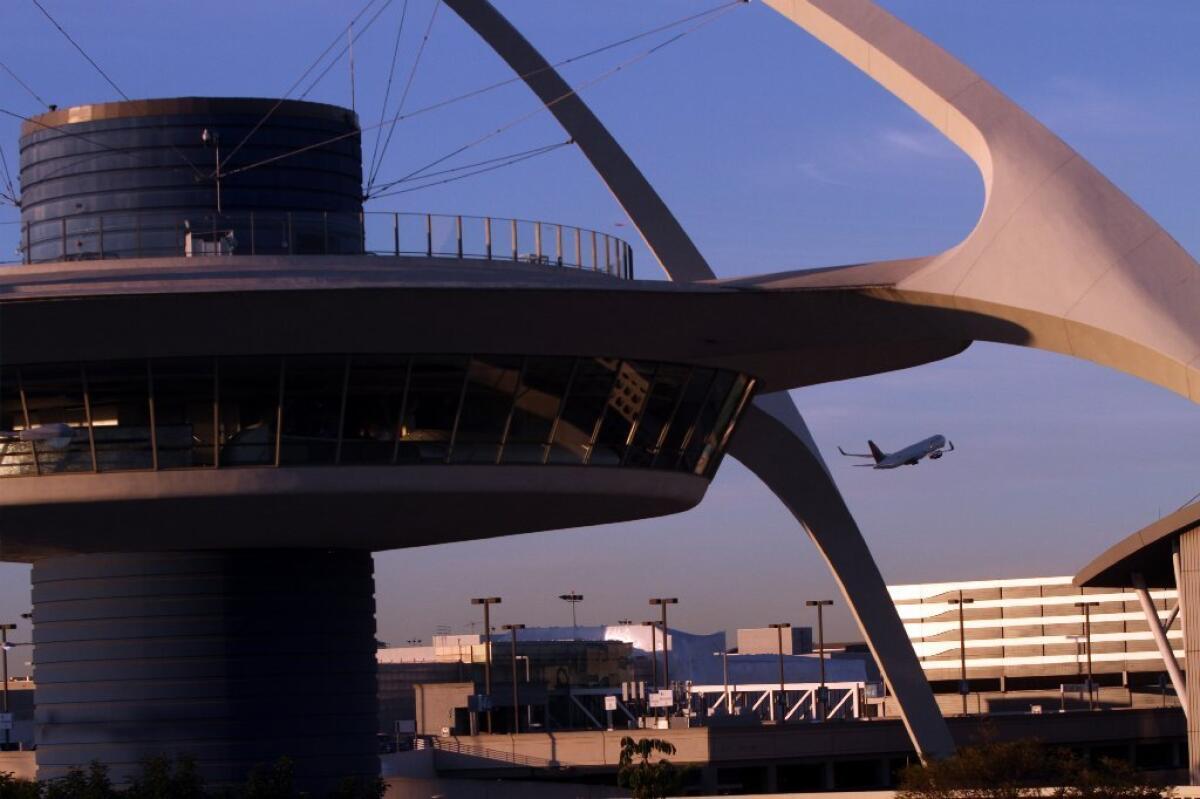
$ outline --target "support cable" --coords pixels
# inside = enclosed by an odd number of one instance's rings
[[[521,153],[503,157],[503,159],[491,159],[474,164],[440,172],[429,173],[413,180],[422,180],[441,174],[456,172],[484,164],[492,163],[492,165],[439,180],[401,189],[394,190],[372,195],[369,199],[375,199],[413,192],[453,182],[493,171],[544,155],[575,143],[573,139],[562,142],[545,146]]]
[[[390,145],[399,116],[403,111],[408,96],[411,89],[424,51],[432,30],[433,25],[441,5],[441,0],[437,0],[428,22],[396,110],[396,117],[392,119],[384,144],[377,163],[373,160],[368,182],[364,194],[369,194]],[[376,141],[378,145],[378,134]],[[381,115],[381,125],[383,120]]]
[[[12,70],[4,63],[0,61],[0,68],[5,72],[40,104],[49,109],[51,106],[41,97],[35,92]]]
[[[731,0],[704,12],[699,12],[622,40],[520,75],[482,87],[417,109],[407,114],[398,114],[382,124],[388,124],[393,121],[407,120],[517,82],[532,76],[587,57],[680,25],[692,20],[745,4],[745,0]],[[262,166],[358,135],[362,132],[380,127],[373,124],[274,156],[223,173],[223,175],[231,175]]]
[[[409,5],[409,0],[404,0],[395,37],[384,97],[380,113],[380,126],[382,126],[386,112],[395,75],[395,70]],[[373,176],[375,163],[380,144],[380,133],[377,127],[368,173]]]
[[[0,145],[0,171],[2,171],[5,184],[8,190],[7,197],[15,203],[17,194],[12,181],[11,176],[7,163],[7,158],[1,142]]]
[[[682,31],[652,47],[620,63],[595,77],[526,113],[513,118],[500,126],[413,171],[402,177],[399,181],[406,181],[420,176],[432,167],[444,162],[499,135],[582,91],[599,83],[672,44],[721,17],[731,9],[732,6]]]
[[[574,139],[569,138],[564,141],[545,145],[513,153],[507,154],[433,172],[426,173],[416,178],[400,179],[376,186],[377,191],[385,191],[395,186],[408,182],[446,175],[510,159],[528,155],[533,156],[554,150],[574,143]],[[377,195],[372,195],[368,198],[372,198]]]
[[[349,25],[350,35],[348,43],[334,57],[325,68],[313,81],[297,99],[304,100],[332,69],[351,49],[353,45],[373,24],[379,17],[391,4],[394,0],[386,0],[383,4],[366,23],[358,33],[353,34],[353,22]]]
[[[91,65],[118,94],[126,101],[130,99],[125,93],[108,75],[83,49],[57,21],[52,17],[39,0],[32,0],[33,3],[41,12],[59,31]]]
[[[376,0],[369,0],[350,21],[346,28],[340,29],[332,41],[288,89],[241,140],[222,161],[220,165],[220,170],[225,177],[233,172],[225,172],[224,167],[229,161],[262,126],[319,64],[323,61],[325,57],[341,40],[343,33],[348,30],[375,4]]]

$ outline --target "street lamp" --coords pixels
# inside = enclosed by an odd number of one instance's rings
[[[578,640],[578,635],[576,615],[576,605],[584,599],[583,595],[573,591],[565,594],[559,595],[559,598],[569,603],[571,607],[573,632],[574,640]]]
[[[517,640],[517,631],[525,628],[525,624],[506,624],[501,628],[511,632],[512,637],[511,645],[512,688],[513,708],[513,732],[519,733],[519,713],[518,690],[516,664],[517,660],[516,652]]]
[[[958,598],[949,600],[949,604],[957,605],[960,637],[960,679],[959,690],[962,700],[962,715],[968,715],[968,704],[969,684],[967,680],[965,649],[965,627],[963,606],[974,602],[973,598],[963,598],[961,589]]]
[[[10,623],[0,624],[0,665],[0,679],[3,683],[2,702],[2,707],[1,711],[5,714],[9,713],[9,688],[7,656],[9,649],[13,647],[8,643],[7,634],[9,630],[15,630],[18,625]],[[10,744],[10,731],[6,723],[5,730],[5,744]]]
[[[651,683],[656,690],[658,686],[657,673],[657,659],[656,636],[656,630],[658,622],[654,621],[643,621],[641,626],[647,626],[651,628],[652,655],[652,678]]]
[[[661,623],[663,632],[664,674],[663,682],[666,689],[671,689],[671,685],[669,677],[669,633],[667,619],[667,606],[673,604],[678,604],[678,598],[670,598],[660,597],[649,599],[649,605],[657,605],[661,607]]]
[[[792,628],[790,623],[773,623],[768,626],[777,630],[779,670],[780,691],[779,708],[779,724],[784,724],[786,720],[785,679],[785,673],[783,651],[783,630]]]
[[[1091,646],[1090,615],[1090,609],[1101,604],[1095,601],[1082,601],[1073,604],[1083,609],[1084,619],[1084,632],[1086,644],[1087,662],[1087,681],[1089,700],[1089,710],[1095,710],[1095,690],[1093,678],[1093,670]]]
[[[491,629],[490,622],[490,605],[502,603],[501,597],[471,598],[471,605],[482,605],[484,613],[485,672],[485,693],[488,698],[488,708],[486,712],[487,728],[489,734],[493,733],[492,722],[492,713],[490,708],[491,696],[491,663],[492,659],[490,633]]]
[[[820,709],[820,717],[822,721],[826,720],[827,695],[824,657],[823,620],[823,607],[833,605],[833,600],[810,600],[805,603],[807,607],[816,607],[818,618],[818,644],[820,684],[818,696],[818,702]]]

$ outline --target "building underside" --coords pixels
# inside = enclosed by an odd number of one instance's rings
[[[347,692],[373,695],[374,676],[358,666],[373,628],[369,551],[658,516],[697,505],[726,452],[741,461],[784,502],[825,556],[901,709],[906,729],[922,756],[946,755],[954,745],[863,537],[785,390],[929,363],[984,340],[1059,351],[1124,371],[1200,399],[1200,283],[1195,262],[1163,230],[1064,143],[951,56],[866,0],[766,0],[769,5],[845,56],[941,130],[977,162],[988,200],[969,238],[945,253],[921,259],[720,281],[654,190],[579,97],[486,0],[445,0],[543,98],[623,206],[672,282],[632,280],[621,246],[591,235],[590,270],[574,269],[561,225],[549,258],[539,222],[532,256],[522,256],[513,219],[511,259],[494,250],[492,219],[485,222],[486,256],[465,258],[461,216],[456,249],[437,257],[427,216],[425,252],[402,251],[397,213],[394,252],[369,256],[344,187],[362,179],[357,148],[308,146],[334,131],[355,135],[353,113],[313,104],[287,103],[267,131],[306,155],[268,179],[229,183],[225,216],[212,214],[212,189],[170,160],[170,148],[199,146],[199,127],[247,131],[268,101],[187,99],[93,106],[28,121],[21,142],[26,264],[0,272],[0,428],[9,432],[0,457],[0,558],[34,562],[36,677],[51,690],[37,711],[40,763],[49,775],[97,759],[128,767],[150,752],[193,753],[212,779],[237,779],[252,763],[284,754],[337,751],[342,775],[374,774],[361,709],[320,722],[346,700],[334,694],[285,713],[310,669],[349,676]],[[137,134],[131,147],[152,146],[165,186],[148,186],[83,145]],[[270,625],[298,607],[340,609],[355,620],[334,641]],[[246,743],[247,720],[274,714],[279,726]],[[85,172],[103,167],[127,182],[99,192]],[[99,164],[62,176],[48,162],[79,157]],[[262,647],[285,647],[289,635],[300,649],[265,666]],[[183,211],[164,223],[157,208],[164,190]],[[315,769],[305,784],[324,790],[334,774]],[[277,577],[297,593],[282,604],[271,587]],[[586,249],[576,227],[573,265],[582,267]],[[103,206],[113,191],[131,199],[118,211]],[[287,733],[296,727],[324,729],[301,741]]]

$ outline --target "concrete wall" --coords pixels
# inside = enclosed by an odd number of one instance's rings
[[[455,724],[456,708],[467,707],[468,699],[475,691],[474,684],[469,682],[453,683],[418,684],[413,686],[415,703],[416,727],[418,735],[442,735],[442,727],[449,727],[453,734],[460,735],[469,734],[470,730],[456,729]]]

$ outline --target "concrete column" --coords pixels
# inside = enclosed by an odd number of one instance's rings
[[[37,761],[41,778],[53,778],[95,759],[109,766],[114,781],[124,781],[150,755],[190,755],[209,784],[243,780],[253,766],[287,756],[294,762],[298,788],[321,796],[345,776],[374,776],[378,774],[373,565],[370,553],[314,550],[227,551],[75,555],[42,559],[33,565]]]
[[[1200,530],[1193,529],[1180,536],[1179,579],[1178,587],[1186,654],[1184,668],[1186,675],[1188,747],[1188,761],[1190,784],[1200,784],[1200,669],[1190,668],[1189,664],[1200,663],[1200,613],[1194,612],[1194,608],[1200,608]]]

